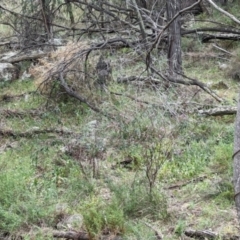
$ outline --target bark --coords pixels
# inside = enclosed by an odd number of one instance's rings
[[[238,108],[229,106],[227,107],[222,107],[216,108],[205,110],[199,110],[198,113],[203,115],[212,116],[219,116],[228,115],[232,115],[236,114],[237,110],[237,109]]]
[[[168,39],[168,57],[169,75],[170,77],[175,78],[177,77],[178,73],[182,73],[182,66],[181,45],[181,29],[180,16],[179,16],[170,24],[169,28]],[[171,20],[181,9],[179,0],[174,0],[170,1],[167,1],[167,15],[168,21],[172,21]]]
[[[205,43],[213,39],[228,40],[235,41],[239,41],[240,39],[240,35],[238,34],[200,34],[199,32],[198,36],[199,35],[202,42],[203,43]]]
[[[73,131],[66,130],[60,129],[32,129],[25,132],[20,132],[12,130],[0,128],[0,136],[7,137],[17,137],[32,138],[36,138],[36,135],[39,134],[45,134],[50,133],[66,135],[72,135],[76,133]]]
[[[15,63],[23,61],[36,59],[44,57],[48,55],[50,53],[34,53],[32,54],[28,54],[20,56],[15,57],[11,57],[7,59],[0,59],[0,62]]]
[[[235,194],[235,202],[238,218],[239,224],[240,222],[240,95],[239,93],[239,97],[237,109],[237,114],[235,122],[235,123],[234,145],[233,164],[233,179]]]
[[[231,236],[227,234],[225,235],[227,236],[221,236],[218,234],[214,232],[207,230],[199,230],[187,229],[189,230],[185,230],[184,234],[188,237],[195,239],[202,239],[200,240],[207,239],[214,239],[231,240],[239,240],[239,236],[235,235]]]

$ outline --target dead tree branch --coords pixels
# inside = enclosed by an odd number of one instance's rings
[[[41,58],[49,55],[49,53],[31,53],[33,54],[29,54],[16,57],[11,57],[7,59],[1,59],[0,62],[15,63],[28,60],[32,60]]]
[[[75,133],[74,131],[70,131],[62,129],[36,129],[34,128],[25,132],[20,132],[12,130],[0,128],[0,136],[7,137],[19,137],[32,138],[37,137],[34,135],[41,134],[53,133],[57,134],[68,135],[76,134]]]
[[[235,22],[235,23],[240,24],[240,20],[239,20],[233,15],[224,10],[217,5],[211,0],[207,0],[214,8],[228,17]]]
[[[237,107],[227,106],[229,107],[220,107],[204,110],[199,110],[198,113],[202,115],[211,116],[219,116],[228,115],[232,115],[236,114],[237,110]]]
[[[236,235],[230,236],[221,236],[218,234],[214,232],[207,230],[199,230],[187,229],[189,230],[185,230],[184,234],[187,236],[191,238],[198,239],[219,239],[219,237],[224,240],[239,240],[239,236],[234,236]]]
[[[109,114],[104,112],[95,106],[94,106],[90,103],[85,98],[81,96],[70,87],[68,85],[64,79],[63,77],[63,73],[60,73],[59,76],[61,84],[64,88],[67,93],[71,96],[83,103],[85,103],[88,107],[94,111],[103,115],[104,116],[113,120],[115,119],[115,117]]]
[[[67,231],[68,232],[60,231],[53,231],[52,234],[53,237],[56,238],[63,238],[77,240],[90,240],[90,239],[87,233],[83,232]]]
[[[161,31],[156,38],[150,49],[147,54],[146,59],[147,67],[147,69],[150,63],[150,58],[151,58],[150,56],[152,51],[157,44],[158,46],[161,40],[161,38],[164,32],[166,31],[176,18],[177,18],[183,13],[191,9],[199,4],[202,0],[198,0],[197,2],[188,7],[183,9],[176,14],[167,24]]]
[[[43,112],[38,109],[26,110],[27,111],[16,110],[4,109],[0,109],[0,114],[3,118],[3,116],[7,118],[13,117],[17,117],[22,118],[26,116],[37,117],[35,116],[40,116],[44,114],[44,112]]]
[[[210,95],[214,98],[219,102],[222,102],[222,99],[213,91],[205,84],[196,79],[193,79],[183,75],[182,76],[188,80],[179,79],[175,79],[171,78],[168,76],[166,76],[159,71],[157,70],[152,66],[150,66],[150,69],[153,71],[165,81],[167,82],[178,83],[176,84],[191,85],[197,86],[199,87]]]

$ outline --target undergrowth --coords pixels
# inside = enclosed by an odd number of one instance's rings
[[[234,126],[234,117],[207,117],[196,114],[198,109],[218,105],[212,98],[195,87],[183,86],[174,86],[166,90],[162,87],[124,84],[119,84],[113,81],[108,85],[108,92],[95,90],[95,95],[89,97],[103,113],[111,113],[114,118],[108,118],[70,97],[53,99],[49,96],[31,93],[38,87],[32,80],[1,84],[0,96],[2,107],[17,113],[20,109],[23,114],[7,114],[3,112],[0,121],[0,127],[17,134],[12,136],[1,135],[0,145],[0,234],[22,234],[27,239],[44,239],[44,228],[56,229],[59,222],[74,214],[80,214],[84,220],[80,230],[86,231],[93,240],[107,233],[112,237],[121,235],[126,239],[153,239],[156,233],[149,225],[159,229],[166,239],[179,239],[187,228],[220,230],[220,234],[225,232],[224,222],[231,222],[234,227],[236,226],[234,218],[231,156],[233,151],[232,147]],[[186,73],[207,83],[214,83],[225,79],[225,73],[219,71],[215,61],[204,59],[202,65],[186,58],[184,62]],[[125,49],[118,53],[127,57],[126,72],[142,73],[142,63],[136,62],[137,57]],[[217,93],[221,96],[226,97],[226,101],[232,103],[237,83],[229,79],[227,90],[219,89]],[[189,50],[200,50],[204,48],[199,42],[192,43],[186,40],[183,47]],[[114,79],[123,74],[125,68],[122,66],[113,72]],[[35,132],[40,129],[59,129],[59,133]],[[68,206],[60,214],[55,210],[59,204]],[[31,133],[26,137],[17,136],[21,131]],[[118,66],[120,60],[112,58],[113,66]],[[15,98],[9,98],[5,101],[6,95],[22,95]],[[65,226],[65,230],[71,230],[71,227]],[[71,70],[68,74],[73,78]],[[91,78],[94,82],[94,73]],[[37,112],[31,113],[34,108]],[[44,75],[40,76],[42,82]],[[42,65],[38,70],[42,70]]]

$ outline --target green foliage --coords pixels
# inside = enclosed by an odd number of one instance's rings
[[[10,170],[6,165],[1,168],[0,181],[0,192],[1,190],[0,201],[1,206],[0,213],[0,230],[12,232],[15,231],[24,224],[36,224],[40,221],[52,222],[47,217],[51,208],[52,199],[52,195],[56,196],[56,192],[52,186],[48,189],[37,191],[33,185],[35,180],[32,177],[33,173],[33,169],[31,167],[31,163],[29,158],[20,158],[17,160],[13,156],[10,151],[5,154],[5,156],[2,160],[5,158],[14,160],[11,164],[15,163],[15,167]],[[21,161],[20,165],[18,161]]]
[[[136,180],[135,178],[135,182],[131,185],[120,185],[110,184],[110,188],[114,193],[119,205],[122,209],[125,215],[129,218],[140,218],[148,216],[153,219],[164,219],[168,217],[167,208],[167,199],[165,195],[158,189],[154,189],[150,195],[149,190],[147,186],[146,187],[146,182],[139,180],[141,179]]]
[[[106,203],[104,202],[98,198],[93,197],[87,201],[82,207],[82,214],[83,212],[85,226],[90,236],[95,238],[99,237],[103,230],[107,230],[117,234],[122,233],[124,232],[125,226],[124,227],[125,222],[124,215],[123,211],[121,207],[118,206],[119,202],[115,200],[110,201],[112,202]]]
[[[213,148],[213,152],[211,157],[212,159],[212,163],[211,163],[214,170],[221,173],[222,172],[228,173],[231,174],[232,170],[232,163],[231,158],[233,153],[233,149],[232,144],[228,144],[220,142],[220,143]]]
[[[180,237],[183,235],[186,227],[186,222],[180,219],[177,223],[177,224],[174,230],[175,234]]]

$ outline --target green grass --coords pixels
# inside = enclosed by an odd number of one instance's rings
[[[95,105],[103,111],[112,113],[117,120],[109,119],[91,110],[73,99],[55,101],[39,94],[29,95],[28,99],[22,97],[1,102],[1,108],[26,112],[22,117],[1,116],[1,128],[21,132],[36,129],[69,129],[75,133],[71,135],[59,134],[35,134],[27,138],[0,136],[0,233],[21,234],[26,239],[44,239],[43,227],[55,229],[59,219],[77,213],[83,216],[84,224],[81,230],[86,230],[93,239],[108,231],[113,236],[120,234],[126,239],[154,239],[155,232],[146,223],[162,232],[166,239],[179,239],[188,227],[198,230],[210,229],[233,233],[237,229],[234,212],[232,178],[232,161],[234,125],[234,116],[214,117],[203,117],[192,112],[208,103],[213,106],[218,105],[210,96],[194,87],[182,86],[165,89],[146,88],[142,86],[126,85],[114,82],[108,87],[111,91],[121,93],[150,103],[146,104],[131,99],[125,96],[110,95],[105,93],[96,97]],[[229,89],[225,90],[219,89],[218,94],[226,98],[227,102],[234,104],[232,98],[236,97],[236,89],[237,83],[225,77],[224,72],[219,71],[215,61],[206,59],[201,65],[185,58],[186,73],[206,83],[224,81],[228,80]],[[144,68],[141,62],[134,63],[136,57],[127,48],[118,53],[123,57],[127,56],[129,62],[113,72],[114,79],[125,74],[141,74]],[[15,95],[36,90],[36,84],[31,80],[1,84],[0,97],[6,94]],[[185,39],[184,48],[193,47],[194,52],[205,48],[198,42],[193,44]],[[56,210],[57,204],[66,204],[66,209],[59,214]],[[40,114],[32,116],[27,113],[32,109],[38,109]],[[126,169],[121,162],[132,159],[131,164]],[[90,129],[88,123],[97,120],[96,128]],[[163,59],[157,63],[160,69],[167,62]],[[232,222],[232,227],[225,227],[228,222]],[[112,57],[115,65],[121,63]],[[93,178],[95,169],[98,174]],[[99,150],[99,141],[103,147]],[[168,188],[175,185],[180,185],[175,188]],[[90,131],[95,132],[92,137]],[[48,99],[48,108],[45,107]]]

